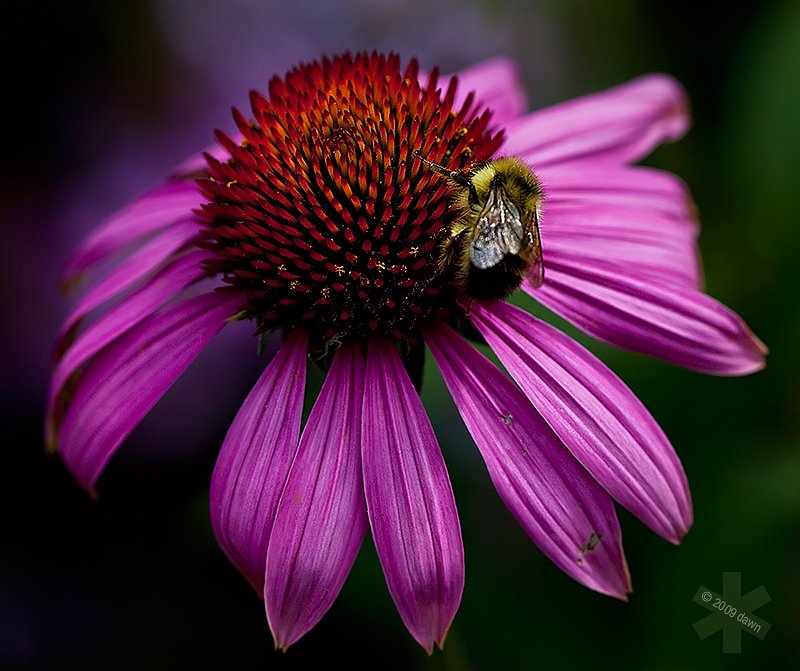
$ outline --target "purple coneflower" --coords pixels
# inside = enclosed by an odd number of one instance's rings
[[[461,600],[465,562],[458,515],[445,463],[417,391],[426,344],[505,504],[539,548],[572,578],[596,591],[624,599],[631,588],[613,502],[617,501],[665,539],[677,544],[692,523],[690,494],[680,461],[657,423],[625,384],[591,353],[553,327],[503,300],[477,299],[452,256],[453,245],[470,243],[453,232],[467,214],[453,204],[456,185],[468,184],[476,166],[499,156],[515,156],[531,168],[545,193],[538,217],[545,281],[520,271],[517,285],[547,307],[598,339],[708,373],[737,376],[761,369],[765,350],[738,316],[702,292],[692,203],[682,183],[671,174],[631,165],[660,142],[678,139],[688,127],[687,104],[680,86],[664,75],[646,76],[606,92],[526,115],[512,65],[498,59],[439,82],[436,72],[422,77],[414,60],[403,69],[398,57],[359,53],[303,65],[269,83],[268,97],[252,92],[252,118],[235,111],[236,137],[217,134],[218,146],[182,165],[173,176],[93,232],[67,264],[67,281],[105,260],[106,270],[66,319],[58,338],[47,420],[47,438],[79,482],[90,490],[118,446],[217,332],[232,320],[251,319],[259,338],[278,330],[284,342],[244,401],[222,445],[210,488],[213,530],[228,557],[263,596],[276,647],[287,648],[315,625],[337,597],[369,526],[392,598],[408,630],[426,650],[441,644]],[[305,427],[301,427],[307,358],[328,371]],[[511,377],[491,364],[460,332],[485,339]],[[78,325],[91,313],[95,320],[79,332]]]

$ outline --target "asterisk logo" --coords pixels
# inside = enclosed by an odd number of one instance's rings
[[[752,612],[772,600],[763,585],[742,596],[741,589],[741,572],[724,572],[722,592],[721,596],[704,586],[700,586],[693,600],[708,610],[711,614],[694,623],[694,628],[700,638],[704,639],[718,631],[722,630],[722,653],[741,653],[741,634],[743,630],[763,640],[772,625],[752,613]]]

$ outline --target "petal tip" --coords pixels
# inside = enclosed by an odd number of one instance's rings
[[[617,597],[619,600],[625,603],[630,603],[630,597],[633,593],[633,589],[631,579],[627,569],[627,561],[625,562],[626,578],[626,584],[623,592],[620,593]]]
[[[764,359],[769,353],[769,349],[767,345],[751,330],[745,324],[745,330],[750,339],[760,355],[762,359],[761,364],[761,368],[765,367],[766,363]]]
[[[438,626],[432,623],[433,627],[429,629],[424,626],[415,630],[406,625],[413,638],[420,644],[429,656],[433,655],[435,647],[443,651],[446,640],[449,633],[452,622],[452,616],[443,627]]]
[[[602,594],[627,603],[629,600],[629,596],[633,591],[631,579],[627,561],[623,553],[621,557],[621,565],[616,566],[612,571],[603,576],[598,576],[592,583],[586,582],[581,582],[586,586]]]
[[[754,333],[743,319],[739,318],[741,332],[740,336],[741,352],[741,357],[739,360],[739,365],[731,370],[731,375],[749,375],[758,372],[766,367],[766,358],[769,353],[769,347]]]
[[[604,585],[581,583],[584,586],[589,588],[598,593],[626,603],[629,601],[629,595],[633,592],[629,575],[626,575],[621,582],[610,585]],[[615,576],[620,579],[623,576]]]
[[[631,577],[627,560],[623,552],[620,557],[620,562],[612,573],[608,575],[602,586],[594,586],[593,589],[605,595],[626,603],[629,601],[629,596],[633,591]]]
[[[691,108],[687,93],[681,84],[673,76],[663,73],[655,73],[641,77],[639,82],[648,89],[647,93],[655,99],[660,97],[664,102],[664,118],[671,122],[665,128],[664,140],[673,141],[680,139],[687,131],[691,124]]]
[[[686,535],[690,529],[690,525],[681,529],[680,529],[674,534],[670,537],[666,537],[667,541],[676,546],[680,545]]]
[[[281,633],[273,629],[271,632],[272,633],[274,649],[275,652],[279,651],[286,655],[290,646],[294,645],[302,636],[302,634],[299,636],[288,634],[285,632]]]
[[[685,518],[675,522],[672,527],[660,530],[652,529],[659,535],[671,544],[676,546],[681,544],[682,540],[689,532],[693,524],[693,517],[690,509]]]
[[[447,636],[449,632],[449,626],[440,637],[436,641],[436,645],[440,651],[444,651],[444,646]],[[432,654],[432,651],[429,651],[429,654]]]

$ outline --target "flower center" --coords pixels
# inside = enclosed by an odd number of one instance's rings
[[[435,69],[422,86],[414,59],[402,72],[398,55],[345,55],[305,65],[269,82],[269,99],[251,92],[252,120],[235,110],[233,115],[242,139],[237,142],[219,131],[216,137],[231,155],[224,163],[208,157],[210,176],[198,183],[209,201],[203,208],[208,246],[216,253],[208,268],[244,295],[243,310],[264,332],[278,327],[310,329],[317,338],[360,337],[378,333],[404,340],[414,337],[421,321],[454,315],[460,290],[457,268],[445,262],[443,248],[454,220],[449,181],[421,158],[455,171],[489,159],[501,144],[502,134],[488,129],[491,112],[474,108],[471,93],[460,107],[454,107],[456,80],[452,79],[445,90],[438,88]]]

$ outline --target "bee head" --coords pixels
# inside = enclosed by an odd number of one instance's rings
[[[476,173],[473,179],[481,203],[485,203],[490,190],[494,188],[500,188],[506,200],[515,204],[525,218],[539,209],[543,195],[541,185],[529,167],[519,159],[514,157],[502,157],[487,164],[483,169]]]
[[[494,162],[487,162],[473,166],[465,178],[469,185],[469,193],[468,204],[473,211],[478,212],[484,207],[489,198],[490,191],[499,188],[505,190],[505,176],[495,168]]]
[[[485,197],[482,201],[480,196],[472,179],[462,173],[454,172],[451,176],[452,180],[458,185],[467,189],[469,206],[472,208],[480,207],[481,202],[485,202]]]

